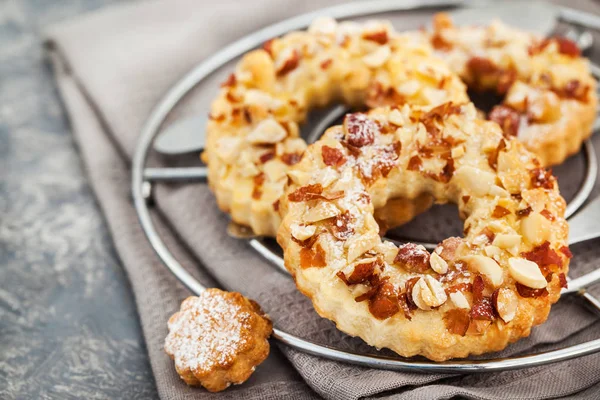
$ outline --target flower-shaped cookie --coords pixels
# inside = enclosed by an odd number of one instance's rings
[[[227,292],[216,289],[208,289],[196,297],[189,297],[183,301],[180,311],[174,314],[168,321],[169,333],[165,340],[165,350],[174,361],[177,372],[188,385],[201,385],[210,391],[215,392],[223,390],[233,383],[240,384],[247,380],[258,365],[265,360],[269,352],[268,338],[272,332],[272,323],[262,311],[257,303],[244,297],[241,293]]]

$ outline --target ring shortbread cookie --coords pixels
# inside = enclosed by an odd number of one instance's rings
[[[339,329],[378,348],[389,348],[403,356],[422,355],[435,361],[500,350],[510,343],[529,334],[532,327],[545,321],[552,303],[557,301],[566,282],[570,253],[567,246],[568,226],[564,218],[565,202],[559,193],[556,180],[518,140],[505,137],[497,124],[478,119],[474,106],[447,103],[434,108],[413,106],[374,109],[367,114],[347,114],[343,125],[330,128],[320,140],[309,147],[290,173],[291,182],[281,200],[282,223],[277,238],[284,251],[285,264],[302,292],[309,297],[320,315],[334,321]],[[424,194],[432,195],[439,203],[455,202],[464,221],[465,237],[445,239],[432,254],[420,246],[409,244],[398,247],[381,239],[374,212],[389,200],[396,198],[414,199]]]
[[[503,102],[491,111],[489,118],[499,123],[507,136],[515,136],[531,151],[535,153],[544,166],[560,164],[569,156],[577,152],[583,141],[591,135],[596,115],[597,102],[596,81],[590,74],[589,61],[581,56],[576,44],[565,38],[541,38],[535,34],[507,26],[498,21],[486,26],[474,26],[456,27],[445,13],[434,16],[433,31],[428,36],[438,56],[442,57],[453,71],[459,75],[469,87],[478,90],[491,90],[505,97]]]
[[[450,101],[457,103],[469,102],[464,84],[441,60],[435,57],[426,37],[412,34],[398,34],[386,23],[372,22],[361,25],[350,22],[337,23],[329,18],[316,20],[308,31],[294,32],[268,42],[263,48],[245,55],[212,104],[207,132],[207,145],[203,157],[209,168],[209,183],[216,196],[219,207],[230,214],[235,222],[251,227],[256,234],[274,236],[280,223],[278,208],[280,198],[287,183],[287,171],[298,162],[306,147],[305,141],[299,137],[298,123],[302,122],[311,108],[341,101],[351,106],[374,106],[403,104],[430,105],[434,106]],[[378,210],[379,217],[391,226],[407,221],[405,214],[422,211],[430,205],[430,199],[423,199],[422,203],[390,202],[386,210]]]

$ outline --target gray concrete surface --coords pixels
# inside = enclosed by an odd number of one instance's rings
[[[86,179],[50,69],[44,58],[40,34],[45,26],[116,1],[111,0],[0,0],[0,399],[151,399],[157,396],[132,295],[126,277],[113,248],[107,229]]]

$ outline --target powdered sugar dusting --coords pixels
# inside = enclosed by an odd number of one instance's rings
[[[243,333],[251,330],[251,316],[249,312],[243,311],[241,306],[235,302],[234,298],[226,297],[225,293],[207,290],[198,297],[190,297],[183,302],[180,312],[169,320],[169,333],[165,341],[165,350],[174,357],[175,364],[178,370],[184,370],[189,369],[194,372],[207,372],[219,367],[225,367],[230,365],[235,361],[235,357],[246,348],[249,343],[249,338]]]

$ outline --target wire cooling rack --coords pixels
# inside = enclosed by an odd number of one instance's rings
[[[471,3],[455,0],[425,0],[417,1],[375,0],[340,5],[301,15],[266,27],[231,44],[196,66],[169,90],[150,114],[139,137],[132,165],[132,190],[134,205],[144,232],[151,245],[165,266],[191,291],[198,296],[206,288],[185,270],[169,250],[156,230],[150,216],[150,196],[152,183],[206,178],[206,171],[204,167],[184,168],[148,168],[146,164],[154,139],[168,116],[186,95],[204,79],[227,63],[271,38],[293,30],[306,28],[314,18],[324,15],[340,19],[385,13],[465,6]],[[467,360],[440,362],[423,361],[400,357],[391,357],[354,353],[314,343],[278,329],[275,321],[274,338],[295,349],[329,359],[373,368],[417,372],[466,373],[510,370],[538,366],[575,358],[600,351],[600,338],[587,342],[552,351],[522,356],[471,361]],[[572,216],[586,202],[595,184],[598,165],[593,146],[588,140],[583,147],[586,163],[586,170],[583,182],[567,209],[567,217]],[[565,23],[600,31],[600,17],[582,11],[561,7],[559,11],[559,19]],[[585,292],[586,288],[600,280],[600,268],[569,282],[569,289],[563,291],[563,295],[579,294],[586,298],[591,305],[600,311],[600,302]],[[286,272],[280,254],[260,238],[251,238],[248,243],[269,262]],[[338,107],[328,114],[309,135],[309,141],[314,141],[345,109]],[[600,78],[600,68],[592,65],[592,71],[596,78]]]

